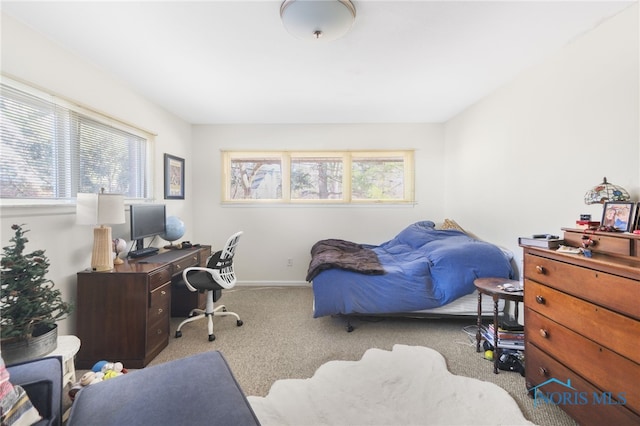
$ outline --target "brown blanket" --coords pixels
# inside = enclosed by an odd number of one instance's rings
[[[336,239],[328,239],[319,241],[313,245],[311,252],[312,258],[309,267],[306,279],[309,282],[323,270],[333,268],[339,268],[371,275],[380,275],[385,273],[385,272],[374,251],[359,244],[348,241]]]

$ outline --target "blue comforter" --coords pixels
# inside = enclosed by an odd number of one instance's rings
[[[314,302],[314,317],[337,314],[378,314],[411,312],[443,306],[473,291],[475,278],[486,277],[514,278],[509,256],[495,245],[472,238],[463,232],[455,230],[436,230],[433,221],[422,221],[410,225],[391,240],[376,246],[366,246],[375,252],[385,271],[384,275],[367,275],[337,268],[322,271],[313,280]]]

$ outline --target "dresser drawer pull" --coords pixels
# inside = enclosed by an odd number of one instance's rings
[[[543,304],[543,306],[546,302],[545,298],[543,296],[537,295],[535,298],[535,299],[538,304]]]
[[[540,336],[544,338],[548,338],[549,336],[549,335],[548,331],[544,329],[540,329],[539,332]]]
[[[167,294],[166,291],[162,290],[161,293],[162,296],[165,296]]]
[[[544,376],[544,377],[548,376],[548,371],[547,369],[543,367],[539,367],[538,370],[539,375]]]
[[[545,268],[543,266],[539,265],[537,266],[536,267],[536,271],[540,274],[545,274],[546,272]]]
[[[160,309],[159,307],[158,312],[159,315],[163,313],[163,309],[161,307]]]
[[[176,264],[176,266],[178,269],[182,269],[181,265],[180,264]]]
[[[156,333],[158,334],[156,335],[160,335],[163,334],[163,330],[161,329],[157,329]]]

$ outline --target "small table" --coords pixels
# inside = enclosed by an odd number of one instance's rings
[[[499,356],[498,349],[498,304],[500,299],[515,301],[515,317],[518,318],[518,303],[523,301],[523,291],[511,292],[503,290],[502,285],[506,283],[510,283],[517,287],[521,284],[517,281],[510,280],[503,278],[479,278],[473,281],[478,293],[478,306],[476,344],[477,342],[476,351],[480,352],[481,331],[482,319],[482,293],[492,297],[494,302],[493,322],[494,338],[494,373],[498,375],[498,362]]]
[[[74,358],[80,348],[81,343],[79,338],[73,335],[63,335],[57,337],[57,347],[54,351],[47,354],[46,356],[61,356],[63,363],[63,384],[62,382],[63,389],[68,384],[74,384],[76,381]]]
[[[62,389],[63,394],[67,384],[73,385],[76,381],[75,364],[74,359],[80,348],[81,344],[80,339],[73,335],[62,335],[57,337],[57,346],[55,350],[47,354],[46,356],[58,356],[62,357],[63,374]],[[70,409],[67,409],[63,414],[62,422],[66,422],[70,414]]]

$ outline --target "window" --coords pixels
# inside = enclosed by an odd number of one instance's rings
[[[150,143],[148,134],[97,114],[17,83],[9,85],[3,83],[1,87],[0,104],[0,153],[0,196],[5,199],[63,200],[74,198],[78,192],[97,193],[103,187],[107,193],[118,193],[132,199],[148,198],[151,193],[148,162]]]
[[[345,203],[406,203],[414,201],[413,182],[413,151],[384,151],[286,152],[252,152],[222,151],[223,168],[223,202]]]

